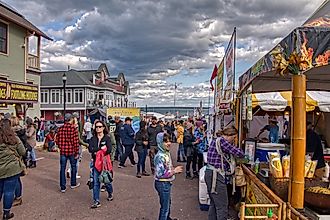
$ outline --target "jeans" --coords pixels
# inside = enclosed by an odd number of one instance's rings
[[[166,220],[170,219],[170,215],[171,197],[171,189],[172,183],[170,182],[163,182],[155,180],[155,189],[157,190],[160,201],[160,209],[159,216],[158,220]]]
[[[33,146],[31,151],[28,151],[28,157],[27,155],[28,160],[35,161],[36,161],[36,155],[34,147]]]
[[[187,156],[186,170],[186,174],[190,175],[190,170],[193,159],[193,156]],[[196,171],[196,167],[191,167],[193,168],[193,172],[195,173]]]
[[[206,169],[205,174],[205,181],[207,186],[207,190],[210,197],[210,206],[208,216],[208,220],[227,220],[228,216],[228,204],[227,185],[223,182],[225,182],[225,179],[219,174],[217,174],[216,183],[216,193],[211,193],[212,183],[213,171],[209,169]]]
[[[124,165],[128,157],[130,157],[131,163],[133,162],[131,156],[132,158],[132,150],[134,146],[135,145],[124,145],[124,153],[121,158],[120,165]],[[133,159],[134,161],[134,156]]]
[[[142,172],[145,172],[145,163],[148,152],[148,149],[144,148],[143,148],[141,152],[138,152],[138,160],[137,169],[137,173],[140,173],[141,172],[141,168],[142,168]]]
[[[77,160],[75,161],[77,161],[76,164],[76,174],[78,177],[79,166],[81,162],[82,158],[82,146],[79,146],[79,156]],[[67,171],[69,173],[71,173],[71,166],[69,163],[69,167]]]
[[[151,146],[150,149],[149,153],[150,163],[151,171],[153,175],[155,171],[155,169],[154,158],[157,152],[157,146]]]
[[[2,179],[0,179],[0,202],[3,196],[3,208],[4,212],[9,212],[12,206],[13,200],[14,202],[15,190],[17,186],[17,182],[20,175],[20,174],[14,176]]]
[[[68,159],[70,161],[71,169],[71,186],[76,186],[76,177],[77,169],[76,164],[77,166],[77,160],[76,160],[74,155],[67,156],[65,155],[61,155],[60,158],[60,184],[61,190],[65,190],[66,188],[66,178],[65,174],[67,162]]]
[[[51,152],[52,152],[55,145],[55,142],[53,141],[48,141],[48,151]]]
[[[100,182],[99,180],[100,172],[98,172],[94,167],[93,169],[93,184],[94,182],[93,191],[93,198],[94,202],[100,202]],[[112,195],[113,191],[112,183],[108,183],[110,184],[105,184],[106,189],[109,197]]]
[[[116,149],[116,153],[115,157],[117,160],[118,158],[120,162],[121,159],[123,154],[123,148],[121,144],[120,140],[116,140],[116,144],[117,148]]]
[[[178,149],[177,156],[177,160],[181,160],[181,156],[184,161],[185,159],[185,155],[184,148],[182,143],[180,143]]]
[[[20,178],[19,176],[15,190],[15,198],[19,198],[22,197],[22,183]]]
[[[43,130],[39,130],[40,136],[39,137],[39,141],[42,142],[44,141],[44,137],[45,131]]]

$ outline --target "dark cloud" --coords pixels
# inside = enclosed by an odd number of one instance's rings
[[[44,42],[42,65],[43,69],[62,69],[70,65],[75,68],[86,68],[95,67],[102,62],[107,62],[112,73],[124,72],[132,86],[132,91],[136,90],[135,97],[139,99],[143,97],[155,97],[154,90],[149,90],[145,85],[140,85],[141,79],[165,81],[169,77],[184,72],[186,77],[192,77],[203,70],[212,68],[215,63],[219,63],[224,53],[224,48],[229,40],[234,27],[237,27],[238,47],[237,57],[239,62],[254,62],[265,53],[294,28],[304,22],[323,0],[297,0],[293,1],[283,0],[272,1],[258,0],[210,0],[206,1],[190,0],[169,0],[165,1],[151,0],[96,0],[92,1],[80,0],[22,0],[18,1],[6,0],[6,2],[13,6],[34,23],[38,25],[56,40],[53,42]],[[181,93],[193,104],[201,95],[200,87],[191,89],[191,93]],[[167,94],[161,95],[157,93],[161,100],[169,100]],[[151,89],[156,89],[161,87],[154,88],[148,84]],[[190,91],[188,87],[184,91]]]

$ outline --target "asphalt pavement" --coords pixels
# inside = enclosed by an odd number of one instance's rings
[[[128,159],[126,163],[127,167],[122,169],[117,168],[119,162],[114,162],[114,200],[110,202],[106,200],[107,196],[106,192],[101,193],[101,207],[97,209],[91,209],[92,199],[92,191],[89,190],[86,184],[89,176],[89,167],[90,155],[85,150],[80,170],[81,179],[77,180],[82,184],[79,188],[71,190],[69,186],[70,181],[67,178],[67,189],[66,193],[61,193],[59,187],[59,153],[37,152],[38,161],[36,169],[29,169],[28,176],[22,177],[23,187],[23,204],[12,209],[15,215],[15,219],[22,219],[26,220],[39,219],[41,220],[50,219],[56,220],[61,219],[105,219],[128,220],[154,220],[158,218],[159,208],[160,207],[157,193],[154,188],[154,182],[152,176],[139,179],[135,177],[136,171],[136,167],[131,167]],[[172,197],[171,216],[183,220],[200,220],[207,219],[207,212],[200,211],[198,200],[198,179],[189,180],[185,179],[184,173],[177,175],[172,190]],[[175,166],[179,164],[175,162],[177,145],[174,144],[172,150],[172,158]],[[148,156],[147,161],[147,171],[150,172]],[[183,162],[178,165],[185,165]]]

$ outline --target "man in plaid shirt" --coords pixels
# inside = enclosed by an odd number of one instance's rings
[[[58,146],[60,150],[60,186],[62,194],[66,191],[66,181],[65,172],[68,159],[71,166],[71,189],[79,187],[80,183],[77,184],[76,180],[77,164],[77,160],[79,156],[79,142],[78,131],[72,123],[73,121],[73,117],[71,114],[67,113],[64,118],[65,118],[65,124],[61,127],[58,130],[56,141]]]

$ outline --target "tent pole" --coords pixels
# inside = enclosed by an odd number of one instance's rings
[[[291,159],[290,174],[290,184],[289,201],[295,209],[304,209],[304,186],[305,182],[304,175],[305,153],[306,149],[306,76],[302,74],[300,75],[293,75],[292,80],[292,131]]]

